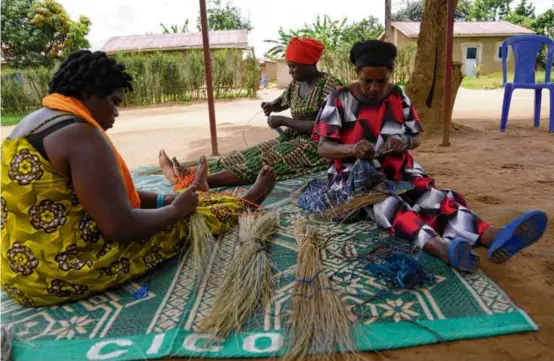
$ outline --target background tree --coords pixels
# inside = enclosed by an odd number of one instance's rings
[[[292,37],[307,37],[315,39],[323,43],[325,48],[321,61],[322,70],[329,72],[343,81],[348,82],[355,79],[356,75],[349,59],[349,54],[351,46],[358,41],[377,38],[384,31],[384,27],[379,23],[378,19],[370,16],[358,22],[348,23],[348,19],[334,20],[326,15],[322,17],[318,16],[313,24],[305,24],[303,28],[286,32],[281,27],[279,30],[279,36],[277,40],[265,40],[267,42],[275,45],[267,52],[267,56],[272,58],[279,57],[283,57],[286,48]]]
[[[29,40],[32,27],[29,22],[30,20],[28,15],[32,6],[32,2],[25,0],[13,0],[11,1],[2,1],[0,10],[1,16],[1,41],[2,55],[11,67],[17,66],[20,61],[24,57],[27,52],[27,46],[31,46]]]
[[[293,30],[285,31],[281,26],[278,31],[278,37],[276,40],[272,39],[264,40],[264,42],[272,44],[274,46],[267,51],[266,56],[273,58],[280,58],[284,57],[285,51],[287,46],[292,38],[296,37],[300,38],[307,37],[307,31],[304,29]]]
[[[385,33],[384,40],[387,41],[392,41],[392,24],[391,26],[392,18],[392,7],[391,0],[385,0]]]
[[[160,23],[161,29],[162,27],[162,32],[163,34],[182,33],[188,33],[189,31],[189,20],[185,18],[184,24],[180,27],[177,25],[166,25],[162,23]]]
[[[424,5],[422,0],[418,1],[413,1],[407,0],[404,7],[392,14],[392,21],[421,21],[423,14],[423,9]]]
[[[472,8],[473,4],[472,0],[459,0],[456,8],[455,17],[455,21],[465,21],[468,17]]]
[[[544,13],[538,16],[535,21],[533,25],[533,29],[539,34],[545,35],[554,38],[554,9],[549,9]]]
[[[423,14],[417,45],[417,51],[415,59],[415,65],[408,82],[406,90],[417,110],[426,130],[431,133],[443,128],[444,105],[448,107],[451,112],[462,78],[461,63],[453,63],[451,104],[445,105],[443,103],[445,68],[445,40],[447,17],[447,1],[426,1]],[[458,2],[454,0],[454,6]]]
[[[63,7],[54,0],[46,0],[39,2],[32,0],[11,0],[1,2],[1,27],[2,37],[1,41],[2,55],[12,68],[23,68],[37,66],[52,67],[57,60],[61,60],[71,52],[85,48],[89,48],[90,44],[86,38],[89,32],[91,23],[87,17],[81,16],[78,21],[72,21]]]
[[[372,16],[367,17],[359,22],[355,22],[347,27],[346,30],[347,33],[346,40],[352,44],[356,42],[361,40],[372,39],[376,39],[384,30],[383,24],[380,24],[378,19]]]
[[[465,20],[470,21],[498,21],[502,19],[510,13],[510,5],[513,0],[476,0],[471,4],[469,14],[467,15]]]
[[[534,30],[538,34],[548,36],[552,38],[554,37],[554,10],[550,9],[535,18],[535,13],[530,13],[531,8],[527,5],[525,1],[523,0],[518,6],[514,12],[512,12],[503,18],[503,20]],[[537,63],[540,68],[544,69],[546,65],[546,47],[543,47],[541,50],[537,59]],[[534,7],[532,7],[532,8],[534,12]],[[528,16],[522,14],[524,14],[530,15]]]
[[[535,20],[533,18],[515,13],[516,12],[511,12],[501,20],[505,21],[510,22],[510,23],[522,26],[534,30]]]
[[[346,40],[345,37],[348,31],[347,18],[340,20],[334,20],[326,15],[322,18],[318,15],[315,22],[309,25],[305,23],[305,36],[308,37],[313,38],[323,43],[326,49],[336,49],[340,43]]]
[[[315,39],[321,42],[325,45],[327,51],[333,52],[342,46],[350,47],[357,41],[377,38],[384,30],[384,28],[377,18],[370,16],[358,22],[348,23],[348,19],[336,20],[331,19],[327,14],[322,17],[317,16],[316,21],[311,24],[305,24],[303,28],[294,30],[284,31],[281,27],[278,32],[278,38],[275,40],[266,40],[264,41],[275,45],[265,55],[276,58],[284,56],[285,50],[291,38],[296,37],[302,38],[307,37]]]
[[[422,20],[424,7],[424,0],[406,0],[404,7],[397,11],[392,15],[392,21],[414,21],[419,22]],[[458,21],[464,20],[469,14],[472,4],[469,0],[463,0],[459,1],[455,14],[455,20]]]
[[[243,18],[241,10],[229,1],[224,5],[221,0],[212,0],[208,2],[207,15],[208,30],[226,30],[243,29],[252,30],[253,28],[248,18]],[[198,31],[201,31],[200,15],[197,19],[197,25]]]
[[[521,1],[516,8],[515,7],[514,14],[515,14],[526,17],[535,18],[535,6],[531,3],[527,4],[527,0],[521,0]]]

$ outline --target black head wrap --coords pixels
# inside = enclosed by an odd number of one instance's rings
[[[378,40],[368,40],[355,43],[350,52],[350,60],[355,66],[357,70],[367,66],[381,67],[381,66],[393,68],[397,54],[397,49],[394,44]]]

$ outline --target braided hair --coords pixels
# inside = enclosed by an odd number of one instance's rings
[[[101,97],[105,97],[120,89],[124,91],[133,91],[132,84],[132,78],[125,70],[125,66],[103,52],[99,51],[93,52],[86,50],[82,50],[70,54],[66,60],[62,62],[60,66],[49,83],[49,94],[56,93],[77,98],[80,98],[85,89],[89,94]]]

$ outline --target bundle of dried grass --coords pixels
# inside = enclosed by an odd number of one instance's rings
[[[192,263],[193,277],[199,281],[204,270],[207,264],[213,249],[214,239],[211,231],[204,217],[197,213],[193,213],[190,218],[189,238],[190,246],[190,255]]]
[[[240,330],[245,322],[253,312],[271,302],[275,286],[273,277],[274,265],[268,254],[268,245],[277,229],[279,218],[277,213],[266,213],[259,215],[251,213],[239,217],[239,245],[233,261],[227,270],[224,278],[216,296],[211,312],[203,321],[200,327],[200,331],[211,333],[223,337]]]
[[[295,222],[294,233],[298,245],[297,266],[297,282],[292,307],[289,328],[289,348],[284,360],[302,360],[308,358],[310,354],[318,354],[316,360],[343,360],[352,358],[352,355],[345,355],[344,352],[353,352],[352,332],[350,318],[337,290],[332,289],[328,276],[324,273],[320,252],[324,245],[316,229],[308,225],[306,219],[300,219]]]
[[[371,192],[365,195],[359,196],[352,199],[346,203],[340,205],[336,207],[328,209],[323,213],[323,217],[331,221],[336,220],[346,219],[353,215],[364,207],[374,204],[383,200],[390,196],[390,193],[382,191],[376,189]],[[399,194],[406,192],[404,191],[400,191],[396,193]]]
[[[7,327],[1,326],[0,331],[1,336],[0,347],[0,360],[4,361],[11,361],[12,342],[14,337],[12,327]]]

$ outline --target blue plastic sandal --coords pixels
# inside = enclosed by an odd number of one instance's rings
[[[451,266],[459,270],[467,272],[475,272],[479,268],[480,258],[477,254],[473,253],[471,243],[467,240],[460,237],[456,237],[450,241],[449,246],[449,253],[448,253]]]
[[[494,238],[488,251],[488,258],[495,263],[504,263],[523,249],[533,244],[541,238],[546,229],[548,220],[546,214],[541,211],[530,211],[512,221],[501,230]],[[515,233],[520,226],[523,234],[518,236]]]

